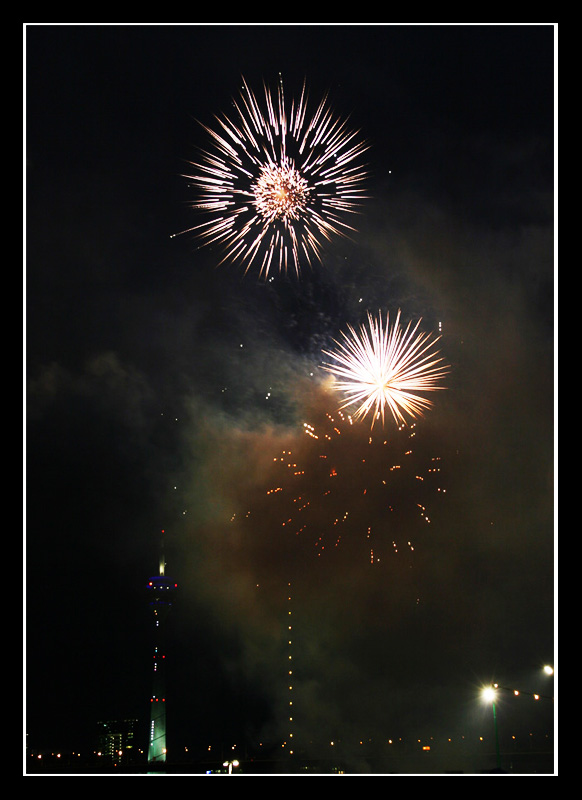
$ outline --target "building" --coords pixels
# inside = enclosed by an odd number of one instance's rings
[[[152,694],[150,700],[150,722],[148,752],[148,763],[153,764],[165,762],[167,753],[166,726],[166,622],[177,585],[174,580],[166,576],[166,567],[162,550],[159,565],[159,574],[149,579],[148,586],[149,605],[152,611],[153,631],[152,651],[153,673]]]
[[[118,762],[122,760],[126,763],[133,763],[137,757],[135,750],[134,736],[137,723],[137,719],[124,719],[116,720],[98,721],[97,726],[97,750],[99,755],[105,759]]]

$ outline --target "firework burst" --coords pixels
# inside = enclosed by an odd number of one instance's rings
[[[324,351],[325,355],[334,359],[334,363],[323,364],[323,368],[337,378],[334,388],[344,394],[345,401],[341,408],[357,405],[353,418],[360,419],[372,413],[372,428],[379,417],[384,425],[386,410],[390,411],[397,424],[405,424],[407,417],[416,418],[432,406],[432,402],[417,392],[427,392],[445,388],[437,384],[450,371],[433,347],[440,337],[433,340],[429,334],[418,331],[420,319],[413,328],[411,322],[404,330],[400,325],[400,310],[394,325],[390,329],[388,313],[384,323],[380,314],[376,320],[368,312],[368,329],[362,324],[359,335],[353,327],[349,326],[349,334],[343,334],[343,342],[334,341],[338,348],[332,352]]]
[[[276,538],[277,545],[298,548],[298,553],[333,558],[333,552],[343,553],[339,557],[352,566],[355,561],[374,565],[392,563],[395,556],[401,567],[411,567],[417,538],[422,540],[436,510],[446,495],[441,457],[434,443],[418,445],[416,424],[397,426],[390,434],[372,435],[364,424],[340,411],[334,414],[318,414],[314,424],[304,423],[302,440],[298,438],[274,456],[266,492],[254,502],[245,519],[253,530],[259,523],[284,536]]]
[[[300,273],[302,262],[311,265],[314,260],[321,261],[324,243],[353,229],[344,218],[355,211],[364,198],[363,185],[366,174],[359,160],[367,145],[348,129],[346,122],[334,117],[325,97],[312,115],[308,114],[308,100],[305,85],[298,101],[287,105],[281,79],[275,97],[268,87],[264,86],[264,108],[244,80],[239,100],[233,100],[234,113],[232,119],[224,115],[217,118],[218,130],[204,126],[213,144],[212,150],[203,151],[200,162],[191,164],[194,173],[185,176],[199,196],[191,208],[211,215],[209,220],[183,232],[196,232],[204,244],[218,243],[226,251],[222,260],[242,263],[246,271],[257,265],[264,279],[273,271]]]

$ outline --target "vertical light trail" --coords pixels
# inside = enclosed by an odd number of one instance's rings
[[[288,679],[289,693],[288,707],[289,715],[289,754],[293,756],[294,750],[294,707],[293,702],[294,698],[293,691],[294,680],[293,673],[293,657],[292,653],[293,637],[293,624],[291,602],[291,584],[289,581],[288,585],[287,608],[288,629],[287,648]]]

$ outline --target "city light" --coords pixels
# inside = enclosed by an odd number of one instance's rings
[[[491,686],[489,687],[485,687],[482,691],[482,695],[483,699],[487,702],[494,702],[496,695],[496,687]]]

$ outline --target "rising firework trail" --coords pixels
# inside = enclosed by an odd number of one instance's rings
[[[191,163],[192,173],[185,176],[198,196],[191,208],[209,215],[209,219],[183,232],[195,232],[204,244],[216,243],[225,249],[221,264],[227,260],[243,264],[246,272],[253,266],[257,268],[264,279],[274,271],[300,273],[302,264],[312,265],[314,260],[321,261],[324,244],[337,235],[345,235],[354,230],[344,219],[356,210],[364,198],[363,185],[367,173],[359,159],[367,147],[344,121],[335,117],[325,96],[312,115],[308,110],[308,99],[305,84],[298,100],[287,104],[281,78],[275,95],[265,84],[262,105],[244,79],[239,100],[234,99],[232,119],[225,115],[217,116],[217,130],[203,125],[211,140],[212,148],[203,152],[200,161]]]
[[[437,384],[450,371],[433,347],[439,339],[433,340],[429,334],[418,331],[420,319],[413,328],[410,322],[405,329],[400,326],[400,310],[394,325],[390,329],[388,313],[384,324],[380,313],[376,320],[368,312],[368,328],[362,325],[359,333],[350,325],[348,334],[342,332],[343,342],[334,341],[338,349],[323,353],[335,360],[322,366],[336,377],[335,389],[344,395],[345,401],[341,409],[358,406],[353,414],[355,419],[361,419],[372,413],[372,427],[379,417],[384,425],[386,410],[390,411],[397,424],[406,423],[407,417],[415,419],[433,404],[420,393],[445,388]]]

